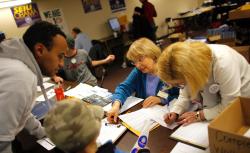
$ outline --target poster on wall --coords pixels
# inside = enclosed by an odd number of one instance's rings
[[[34,22],[42,20],[36,3],[29,3],[31,4],[27,4],[13,7],[10,8],[16,23],[17,27],[22,27],[33,24]]]
[[[109,0],[109,2],[112,13],[115,12],[125,10],[126,8],[124,0]]]
[[[84,12],[87,13],[95,11],[102,9],[101,5],[100,0],[82,0],[83,8],[84,8]]]
[[[56,9],[46,10],[48,11],[43,11],[43,15],[46,21],[51,22],[49,23],[55,24],[59,27],[60,27],[63,32],[64,30],[64,33],[69,34],[68,28],[65,20],[64,17],[62,9],[58,8],[54,8]]]

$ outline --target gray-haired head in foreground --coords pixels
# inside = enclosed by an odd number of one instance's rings
[[[102,108],[98,106],[93,105],[89,105],[78,99],[72,98],[58,102],[55,107],[51,109],[45,118],[44,123],[45,130],[49,138],[54,142],[56,146],[64,151],[72,153],[73,152],[78,152],[84,150],[84,148],[98,136],[100,130],[101,124],[101,120],[104,114],[104,112]]]

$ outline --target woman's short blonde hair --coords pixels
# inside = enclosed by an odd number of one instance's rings
[[[193,98],[197,95],[198,91],[202,89],[207,82],[209,77],[212,66],[212,52],[208,46],[204,43],[200,42],[178,42],[171,45],[165,49],[159,59],[157,64],[158,68],[158,74],[161,79],[166,82],[170,82],[178,80],[184,81],[189,88],[191,93],[191,97]]]
[[[144,56],[151,58],[157,61],[159,57],[161,54],[161,50],[155,43],[150,40],[146,38],[141,38],[133,42],[129,49],[127,53],[127,58],[132,61],[135,61],[141,57]]]

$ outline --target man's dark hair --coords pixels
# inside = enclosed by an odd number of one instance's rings
[[[82,31],[77,27],[75,27],[71,30],[77,34],[81,33]]]
[[[24,42],[33,53],[34,47],[37,43],[42,43],[49,51],[53,46],[53,39],[57,34],[62,35],[65,39],[66,37],[66,36],[62,30],[56,25],[54,25],[51,23],[44,21],[39,21],[30,26],[24,34],[23,37]]]

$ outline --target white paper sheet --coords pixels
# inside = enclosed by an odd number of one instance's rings
[[[246,133],[245,131],[244,137],[245,136],[250,138],[250,129],[248,129]]]
[[[47,89],[55,85],[55,84],[47,82],[46,82],[44,83],[43,84],[45,89]],[[37,86],[37,91],[40,92],[41,92],[41,90],[40,86]]]
[[[49,99],[50,99],[55,96],[55,94],[54,89],[51,89],[46,92],[46,93]],[[36,101],[45,101],[45,99],[43,95],[44,94],[40,95],[40,96],[36,98]]]
[[[130,108],[134,106],[142,101],[143,101],[143,99],[132,96],[130,96],[130,98],[129,96],[120,110],[120,113],[123,113],[124,112]],[[111,102],[110,104],[104,107],[103,106],[104,111],[108,112],[112,107],[112,106]]]
[[[205,150],[200,149],[186,144],[178,142],[175,146],[170,153],[210,153],[209,148]]]
[[[97,139],[97,143],[100,143],[102,145],[106,143],[106,142],[110,140],[114,143],[126,130],[126,127],[122,126],[124,125],[118,124],[112,124],[108,123],[107,118],[106,118],[102,120],[102,123],[100,133]]]
[[[105,89],[98,87],[93,87],[89,85],[81,83],[80,84],[76,86],[76,87],[69,90],[65,92],[65,95],[70,96],[71,96],[81,99],[85,97],[87,97],[94,94],[98,95],[105,98],[112,95],[111,94],[107,89]]]
[[[50,77],[43,77],[43,82],[46,82],[50,80]]]
[[[54,143],[48,138],[42,138],[44,139],[37,140],[37,144],[38,143],[46,149],[49,150],[51,150],[56,147]]]
[[[208,126],[209,122],[195,122],[197,123],[192,123],[186,126],[181,126],[173,133],[172,133],[170,137],[171,137],[178,140],[193,144],[199,146],[203,148],[208,148],[209,144],[208,135]]]
[[[176,128],[177,124],[167,125],[164,121],[164,117],[163,117],[169,110],[166,105],[164,106],[156,105],[148,108],[143,108],[139,110],[130,113],[124,114],[119,116],[119,118],[129,126],[131,127],[131,131],[137,134],[139,134],[135,132],[141,132],[142,129],[144,124],[143,123],[147,120],[153,120],[155,121],[152,125],[151,129],[157,125],[158,124],[159,124],[170,129]]]

